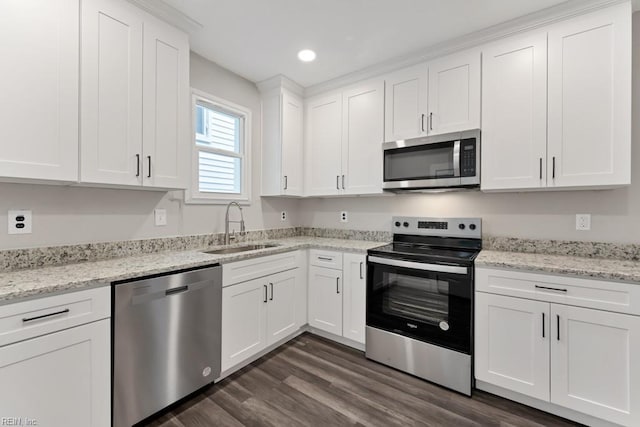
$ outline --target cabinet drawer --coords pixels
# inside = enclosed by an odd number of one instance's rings
[[[21,302],[0,307],[0,346],[47,334],[79,325],[110,317],[111,307],[110,287],[106,286],[101,288],[86,290]]]
[[[254,258],[227,264],[223,264],[223,287],[276,273],[298,267],[300,266],[300,251],[292,251],[284,253]]]
[[[476,290],[490,293],[513,296],[562,304],[585,307],[630,314],[640,315],[640,285],[624,283],[534,273],[511,270],[492,269],[476,267]]]
[[[340,252],[322,250],[312,249],[309,253],[309,264],[315,266],[342,270],[342,253]]]

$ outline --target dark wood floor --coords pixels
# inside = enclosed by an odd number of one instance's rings
[[[206,389],[149,424],[154,427],[237,426],[493,426],[573,426],[577,424],[480,391],[475,391],[473,397],[469,398],[366,359],[362,353],[310,334],[304,334],[217,384]]]

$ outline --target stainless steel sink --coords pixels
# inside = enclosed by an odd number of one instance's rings
[[[280,246],[275,244],[251,244],[249,245],[244,245],[240,246],[228,247],[218,249],[203,251],[203,253],[212,254],[229,254],[262,249],[270,248]]]

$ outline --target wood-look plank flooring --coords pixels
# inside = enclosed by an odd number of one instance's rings
[[[153,427],[261,426],[505,426],[576,426],[577,424],[481,391],[474,391],[472,399],[366,359],[363,353],[310,334],[305,333],[217,384],[209,387],[147,424]]]

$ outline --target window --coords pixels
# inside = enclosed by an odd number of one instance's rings
[[[250,174],[249,154],[250,128],[251,113],[248,109],[214,97],[194,91],[193,100],[194,128],[194,137],[192,171],[192,182],[189,194],[188,201],[210,203],[225,203],[232,200],[241,201],[249,201]]]

